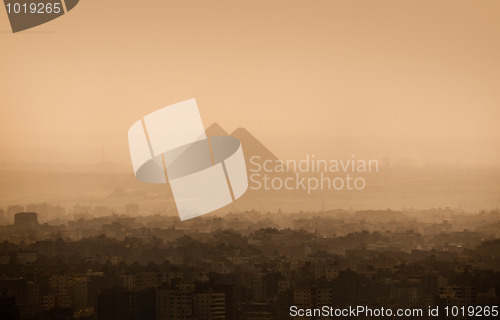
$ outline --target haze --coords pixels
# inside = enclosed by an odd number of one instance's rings
[[[370,158],[410,159],[411,163],[478,164],[499,164],[500,76],[500,3],[496,1],[334,1],[257,1],[245,3],[230,1],[108,1],[86,0],[64,17],[23,33],[11,34],[5,10],[0,10],[0,145],[2,162],[85,163],[104,161],[128,163],[127,130],[140,117],[164,106],[192,97],[196,98],[206,127],[216,121],[229,132],[244,126],[280,158],[302,158],[306,153],[335,158],[352,155]]]

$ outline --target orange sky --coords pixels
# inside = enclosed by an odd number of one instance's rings
[[[87,162],[104,160],[128,162],[127,131],[130,125],[142,116],[166,105],[196,97],[205,126],[216,121],[230,132],[240,126],[248,129],[281,158],[301,158],[307,153],[336,158],[353,153],[372,158],[387,156],[393,159],[409,158],[419,163],[445,163],[498,164],[500,159],[500,1],[488,1],[247,1],[155,1],[81,0],[79,5],[67,15],[39,27],[15,35],[10,32],[6,11],[0,10],[0,152],[0,161]]]

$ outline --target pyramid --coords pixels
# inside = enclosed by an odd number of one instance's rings
[[[113,198],[115,199],[126,198],[128,197],[128,193],[126,191],[119,187],[117,187],[112,193],[107,196],[107,198]]]
[[[259,156],[263,160],[270,160],[274,161],[278,159],[270,150],[266,147],[254,136],[250,132],[244,128],[238,128],[230,135],[240,140],[247,163],[248,164],[249,159],[254,156]]]
[[[253,156],[258,156],[264,160],[277,160],[278,158],[266,147],[254,136],[245,128],[238,128],[230,134],[230,136],[237,138],[241,142],[247,165],[249,160]],[[229,136],[229,134],[217,123],[212,123],[206,130],[206,136]]]
[[[247,167],[247,171],[250,167],[250,158],[254,156],[260,156],[260,162],[267,160],[277,160],[277,157],[254,136],[247,130],[243,128],[238,128],[230,135],[236,138],[241,142]],[[140,190],[140,192],[135,192],[128,194],[122,189],[118,189],[109,195],[109,198],[113,198],[117,199],[131,196],[144,197],[145,193],[166,193],[169,200],[171,198],[171,194],[168,190],[169,187],[164,184],[146,184],[138,181],[133,174],[127,176],[124,182],[124,187],[131,189]],[[223,129],[218,123],[213,123],[205,129],[205,131],[207,136],[229,136],[228,132]],[[257,192],[248,190],[248,194]],[[249,195],[246,195],[247,200]],[[273,175],[274,173],[269,174]]]
[[[214,123],[209,126],[209,127],[205,129],[205,132],[207,136],[226,136],[230,135],[217,123]]]

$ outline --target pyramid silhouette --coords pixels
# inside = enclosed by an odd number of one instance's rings
[[[128,193],[123,189],[121,187],[117,187],[112,193],[107,196],[107,198],[116,198],[114,199],[126,198],[128,197]]]
[[[229,132],[228,134],[218,123],[213,123],[207,128],[206,128],[205,132],[207,136],[229,136]]]
[[[248,164],[249,159],[253,156],[258,156],[263,160],[277,160],[278,158],[266,147],[254,136],[245,128],[239,128],[231,133],[231,137],[232,136],[240,140],[247,163]]]
[[[206,130],[206,136],[231,136],[237,138],[241,142],[246,162],[248,167],[250,157],[259,156],[261,160],[273,160],[273,161],[278,159],[270,150],[245,128],[238,128],[229,134],[217,123],[212,123]]]
[[[213,123],[205,129],[205,132],[208,137],[213,136],[231,136],[237,138],[241,143],[248,171],[251,165],[249,159],[254,156],[258,156],[261,158],[257,161],[260,162],[267,160],[277,160],[277,158],[270,150],[245,128],[239,128],[235,130],[230,134],[217,123]],[[146,191],[150,193],[158,193],[167,194],[166,199],[173,199],[170,192],[167,191],[168,183],[166,188],[164,184],[145,184],[138,181],[133,174],[130,174],[122,186],[125,188],[138,189],[143,190],[143,196]],[[125,190],[118,188],[107,197],[110,198],[119,199],[127,196]],[[135,193],[136,196],[140,197],[142,193]],[[248,194],[255,192],[249,192],[252,190],[247,190]],[[246,195],[243,197],[248,198],[248,195]]]

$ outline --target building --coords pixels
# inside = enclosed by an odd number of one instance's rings
[[[34,212],[21,212],[15,214],[15,218],[14,225],[22,229],[34,229],[38,227],[39,226],[38,219],[38,214]]]
[[[172,287],[165,287],[161,288],[157,291],[156,310],[156,320],[171,320],[186,319],[209,320],[226,320],[226,297],[225,293],[219,292],[215,292],[209,287],[202,288],[198,287],[194,284],[178,284]]]
[[[123,288],[116,288],[112,289],[103,289],[98,296],[97,318],[100,320],[114,320],[118,319],[123,320],[131,320],[154,319],[155,315],[155,294],[153,290],[139,291],[129,291]]]
[[[195,285],[193,284],[180,284],[173,288],[166,288],[157,290],[156,305],[156,320],[168,320],[189,319],[193,319],[193,305]]]
[[[194,296],[194,315],[196,319],[203,320],[222,320],[226,319],[225,308],[225,293],[217,293],[207,292],[205,293],[199,293]]]
[[[29,251],[25,251],[23,252],[19,252],[17,253],[16,262],[19,264],[23,265],[27,265],[32,264],[37,260],[38,256],[37,252]]]
[[[442,286],[444,287],[439,287],[438,292],[441,299],[446,299],[448,305],[464,306],[473,305],[476,303],[477,289],[476,287],[464,286]]]

